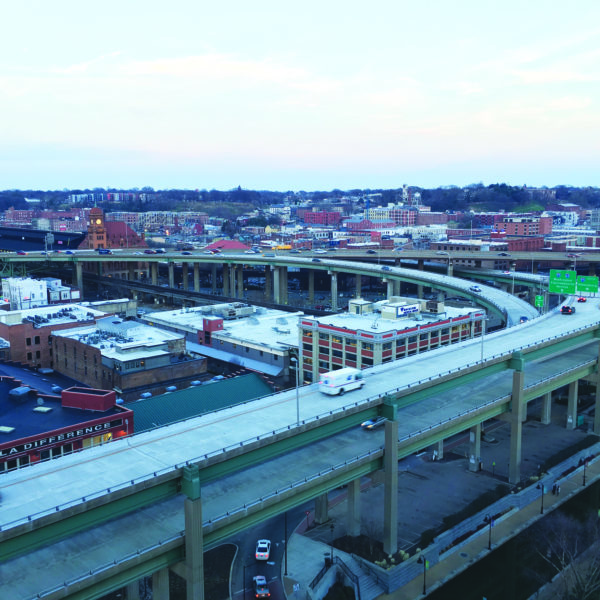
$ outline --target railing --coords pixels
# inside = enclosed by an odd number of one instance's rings
[[[361,600],[360,585],[358,578],[344,562],[337,556],[333,556],[333,563],[330,558],[326,557],[324,565],[316,576],[309,584],[309,587],[312,591],[316,587],[333,564],[337,565],[352,582],[357,593],[357,600]]]

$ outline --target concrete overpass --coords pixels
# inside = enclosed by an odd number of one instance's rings
[[[480,425],[489,418],[506,418],[511,424],[510,481],[516,484],[520,478],[522,429],[530,400],[543,397],[544,419],[549,419],[553,389],[569,385],[567,428],[574,428],[577,420],[577,386],[580,379],[597,381],[600,301],[592,299],[573,315],[552,314],[495,334],[365,370],[366,388],[343,397],[324,397],[314,385],[301,388],[297,404],[294,390],[266,398],[4,475],[0,480],[0,579],[9,598],[96,598],[110,590],[133,583],[141,576],[154,574],[156,598],[167,598],[164,585],[168,568],[187,578],[189,598],[202,598],[202,552],[235,533],[309,499],[316,499],[317,519],[327,519],[326,492],[343,484],[349,485],[348,528],[354,532],[361,519],[355,500],[360,476],[383,468],[386,498],[383,513],[386,551],[392,553],[397,546],[397,460],[434,443],[443,453],[443,440],[460,431],[471,431],[472,468],[476,470]],[[378,413],[389,417],[381,436],[368,436],[356,426],[363,420]],[[600,434],[600,393],[597,387],[594,431]],[[43,585],[30,576],[33,564],[44,569]]]
[[[135,265],[140,262],[148,262],[150,266],[150,284],[158,286],[158,264],[163,263],[167,264],[169,284],[162,293],[172,296],[178,287],[175,281],[175,266],[181,264],[183,273],[182,290],[187,291],[188,265],[192,265],[193,270],[194,292],[200,292],[200,265],[206,265],[211,269],[212,285],[216,292],[217,269],[222,270],[222,294],[227,297],[242,298],[244,285],[243,276],[243,265],[265,267],[265,297],[272,300],[275,304],[287,304],[288,286],[288,269],[292,267],[309,270],[308,287],[309,304],[314,302],[314,274],[318,271],[326,274],[330,279],[332,312],[338,311],[338,277],[340,273],[350,274],[355,278],[356,296],[361,296],[362,277],[376,277],[386,283],[388,297],[402,294],[402,285],[407,283],[417,285],[417,296],[422,298],[424,288],[432,288],[439,294],[452,296],[459,294],[476,302],[509,326],[520,321],[521,316],[532,318],[538,314],[531,305],[494,287],[482,285],[480,293],[472,290],[470,282],[446,275],[382,264],[370,264],[330,258],[322,255],[306,256],[285,255],[270,257],[261,255],[231,254],[214,255],[196,254],[183,256],[179,253],[169,253],[157,255],[141,255],[133,252],[117,251],[110,255],[99,255],[90,251],[82,251],[72,254],[60,254],[16,256],[0,257],[7,269],[12,266],[34,262],[47,268],[70,266],[75,270],[74,279],[80,290],[84,290],[83,267],[92,264],[98,275],[102,275],[102,266],[116,262],[130,265],[130,280],[134,280],[133,274]]]

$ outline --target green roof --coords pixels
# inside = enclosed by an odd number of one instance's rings
[[[179,421],[211,412],[271,394],[273,390],[262,378],[254,373],[253,373],[189,388],[126,404],[126,407],[134,411],[134,432],[138,433]]]

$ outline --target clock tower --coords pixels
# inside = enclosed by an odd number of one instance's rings
[[[94,249],[101,248],[107,248],[107,239],[103,211],[99,208],[95,207],[90,210],[89,217],[89,221],[87,230],[88,248]]]

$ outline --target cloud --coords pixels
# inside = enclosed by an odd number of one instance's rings
[[[89,71],[91,67],[99,65],[109,59],[115,58],[121,55],[121,51],[116,51],[96,57],[83,62],[77,63],[63,67],[52,67],[49,72],[55,74],[71,75],[85,73]]]

